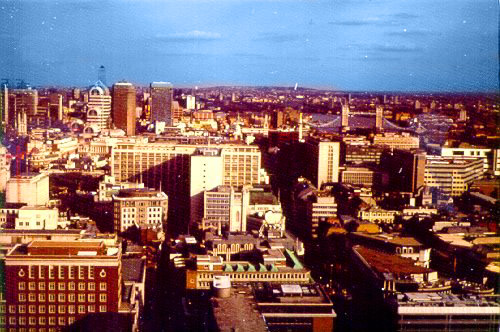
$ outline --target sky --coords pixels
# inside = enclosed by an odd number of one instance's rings
[[[148,84],[153,81],[170,81],[176,86],[249,85],[301,86],[356,91],[497,91],[499,74],[498,28],[499,0],[228,0],[0,0],[0,78],[23,79],[33,85],[87,86],[96,81],[98,66],[105,65],[107,85],[123,79],[136,84]]]

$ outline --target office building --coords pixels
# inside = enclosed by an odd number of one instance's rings
[[[427,156],[425,167],[425,176],[424,180],[426,186],[439,188],[444,194],[451,196],[459,196],[468,190],[469,185],[475,180],[482,178],[484,173],[484,162],[482,158],[466,158],[456,159],[452,157],[431,156]]]
[[[382,134],[378,134],[373,137],[373,145],[379,146],[383,146],[387,147],[391,149],[403,149],[407,150],[414,149],[419,149],[419,137],[415,136],[412,136],[408,133],[403,133],[399,134],[395,133],[384,133]]]
[[[424,177],[426,161],[426,153],[422,150],[417,149],[412,151],[404,150],[395,150],[391,152],[387,151],[381,156],[381,167],[389,173],[391,188],[398,191],[416,193],[425,183]]]
[[[479,158],[483,159],[484,163],[484,171],[486,172],[492,169],[492,149],[482,147],[460,146],[455,148],[453,147],[449,147],[443,146],[441,149],[441,156],[445,157],[449,157],[454,159],[469,158]]]
[[[87,315],[113,312],[118,314],[122,301],[121,246],[106,246],[103,241],[70,241],[66,242],[46,241],[33,241],[28,244],[18,244],[6,254],[5,261],[6,305],[5,310],[6,326],[8,330],[18,331],[32,329],[50,331],[58,331]]]
[[[97,133],[104,129],[109,128],[111,119],[112,99],[110,95],[109,90],[100,80],[95,85],[90,88],[88,94],[86,127],[83,132],[90,133]]]
[[[335,183],[339,181],[340,146],[340,142],[334,142],[317,138],[313,138],[311,137],[306,140],[307,165],[306,176],[313,184],[316,188],[320,189],[323,184],[330,183]]]
[[[387,185],[389,181],[387,173],[366,167],[358,166],[346,166],[341,172],[341,182],[356,185],[367,187],[375,187],[380,188]]]
[[[171,126],[173,123],[172,114],[173,92],[173,87],[171,83],[165,82],[154,82],[150,84],[151,92],[151,122],[164,122],[167,126]]]
[[[7,183],[6,196],[6,204],[13,204],[35,206],[43,206],[47,204],[49,200],[49,177],[47,174],[37,173],[29,173],[11,177]]]
[[[58,228],[59,224],[59,212],[57,208],[50,208],[42,206],[35,207],[33,206],[23,206],[18,210],[18,214],[15,220],[15,229],[20,230],[54,230]]]
[[[113,122],[117,128],[124,130],[127,136],[135,136],[136,118],[136,96],[135,87],[131,83],[122,81],[113,85],[113,98],[112,102]]]
[[[376,120],[375,124],[376,130],[377,131],[379,132],[383,130],[383,126],[384,114],[383,116],[384,110],[383,105],[377,105],[376,108]]]
[[[223,159],[219,148],[205,148],[197,149],[190,159],[190,207],[191,211],[190,215],[191,224],[202,222],[201,221],[203,215],[204,199],[204,192],[209,191],[223,184]]]
[[[120,190],[118,194],[113,196],[114,222],[114,229],[116,233],[123,232],[130,227],[135,225],[138,229],[151,229],[159,231],[165,231],[167,227],[168,203],[168,196],[163,192],[148,188],[132,188]]]

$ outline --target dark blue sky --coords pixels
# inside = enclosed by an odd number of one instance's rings
[[[98,65],[106,66],[108,84],[123,78],[142,85],[154,81],[170,81],[178,86],[224,84],[293,86],[297,81],[300,86],[323,87],[345,90],[458,91],[489,91],[498,89],[498,30],[499,4],[497,0],[364,0],[313,1],[285,0],[280,1],[224,0],[152,0],[148,1],[130,0],[37,0],[0,0],[0,78],[22,78],[34,85],[88,85],[96,80]]]

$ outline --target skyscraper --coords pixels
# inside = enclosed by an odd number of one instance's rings
[[[343,103],[342,106],[341,121],[341,125],[343,129],[347,129],[349,126],[348,119],[349,121],[349,104],[347,103]]]
[[[127,136],[131,136],[135,135],[136,117],[136,95],[134,86],[128,82],[123,81],[116,83],[113,87],[112,115],[115,126],[125,131]]]
[[[320,189],[322,184],[329,183],[334,183],[338,182],[339,178],[340,148],[340,143],[314,138],[309,138],[306,140],[307,152],[308,156],[307,161],[306,177],[311,181],[316,188]]]
[[[110,118],[111,108],[111,97],[109,93],[109,89],[99,80],[95,85],[90,88],[88,95],[88,100],[87,107],[88,105],[87,118],[87,127],[85,131],[98,132],[103,129],[108,128],[108,123]]]
[[[168,126],[172,125],[172,111],[173,91],[173,87],[171,83],[167,82],[154,82],[150,84],[151,90],[151,122],[160,121],[165,122]]]
[[[382,131],[383,127],[383,115],[384,109],[382,105],[377,105],[376,108],[376,130],[378,131]]]

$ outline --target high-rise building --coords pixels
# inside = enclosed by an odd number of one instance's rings
[[[150,84],[151,92],[151,121],[154,122],[156,121],[163,122],[168,126],[171,126],[173,122],[172,115],[173,89],[172,83],[167,82],[154,82]]]
[[[87,127],[85,128],[85,132],[95,133],[101,131],[102,129],[109,128],[110,117],[111,113],[111,102],[112,98],[110,95],[109,90],[101,81],[97,81],[95,85],[90,88],[88,95],[88,100],[87,104],[88,108],[87,115]]]
[[[114,217],[114,226],[115,232],[122,232],[134,225],[140,229],[166,230],[167,224],[168,202],[168,196],[163,192],[148,188],[130,188],[120,190],[117,195],[113,195]]]
[[[383,120],[384,116],[383,115],[384,109],[382,105],[377,105],[376,108],[376,130],[378,131],[382,131],[383,127]]]
[[[111,172],[118,182],[135,181],[142,182],[150,188],[162,189],[170,197],[169,220],[190,221],[190,188],[191,157],[198,148],[211,148],[209,144],[181,144],[165,142],[137,142],[132,144],[128,142],[118,143],[111,151]],[[222,159],[222,169],[221,167],[223,185],[234,186],[240,186],[248,184],[256,184],[260,183],[261,153],[257,145],[248,145],[225,144],[216,146]],[[212,171],[206,176],[217,176]]]
[[[5,265],[6,307],[5,314],[7,330],[18,331],[32,329],[50,331],[60,330],[89,314],[118,313],[122,302],[121,246],[106,246],[103,241],[69,241],[65,242],[51,241],[33,241],[28,244],[19,244],[9,251],[5,258]]]
[[[344,129],[348,129],[349,125],[349,105],[348,103],[344,103],[342,104],[341,123],[341,127]]]
[[[121,81],[113,85],[113,98],[112,103],[113,121],[115,126],[125,131],[127,136],[134,136],[136,127],[136,94],[134,86],[130,82]]]
[[[203,216],[203,212],[204,192],[211,190],[221,185],[223,181],[223,175],[222,171],[223,165],[223,160],[220,154],[220,149],[214,148],[200,148],[191,156],[190,165],[190,193],[191,223],[200,222]]]
[[[306,140],[307,152],[307,163],[306,176],[313,184],[317,188],[321,188],[322,185],[326,183],[335,183],[339,181],[340,148],[340,142],[335,142],[324,140],[317,138],[309,138]]]
[[[424,184],[424,176],[426,159],[426,155],[425,151],[416,149],[418,150],[395,150],[392,152],[386,151],[381,158],[381,165],[383,169],[389,173],[391,187],[402,192],[409,192],[416,193]]]
[[[186,109],[191,110],[195,110],[196,108],[196,97],[192,95],[188,95],[187,97],[186,95]]]

